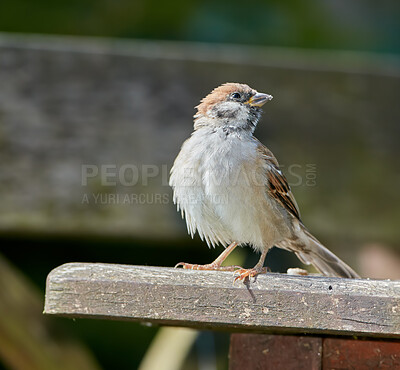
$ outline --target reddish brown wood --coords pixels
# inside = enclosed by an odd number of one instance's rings
[[[314,337],[279,335],[251,334],[231,334],[230,353],[229,352],[230,361],[229,369],[234,370],[253,369],[257,370],[266,369],[277,370],[281,369],[288,370],[317,370],[321,369],[322,338]]]
[[[329,338],[323,339],[323,369],[355,369],[359,370],[380,369],[400,369],[400,342],[391,340],[380,341],[378,340],[360,340]]]
[[[359,370],[380,369],[389,369],[400,370],[400,340],[364,340],[332,338],[324,338],[299,336],[256,334],[232,334],[230,348],[230,370],[257,369],[289,370],[293,369],[308,370],[321,369],[325,370],[340,369],[355,369]]]

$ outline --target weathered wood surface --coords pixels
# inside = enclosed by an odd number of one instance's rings
[[[45,313],[73,317],[93,317],[124,320],[132,320],[169,325],[233,330],[284,333],[316,333],[400,338],[400,281],[359,280],[306,276],[289,276],[282,274],[268,274],[259,276],[256,281],[245,284],[233,281],[233,274],[229,272],[196,271],[159,267],[80,263],[70,263],[58,267],[48,275],[45,305]]]
[[[357,340],[333,338],[323,338],[323,344],[322,369],[355,369],[359,370],[380,369],[400,369],[400,341],[388,340],[383,341],[379,340]]]
[[[252,334],[231,334],[229,358],[230,357],[229,370],[241,370],[245,368],[269,370],[313,370],[352,369],[362,370],[377,369],[400,369],[400,341],[395,339],[375,340],[320,337],[280,335]]]
[[[338,234],[356,244],[359,239],[387,241],[396,246],[400,236],[400,207],[382,207],[390,198],[392,204],[398,203],[400,182],[398,174],[400,150],[398,143],[400,114],[400,59],[380,55],[332,51],[328,52],[274,48],[195,44],[188,43],[0,34],[0,195],[1,199],[0,232],[16,232],[94,234],[156,238],[163,241],[187,237],[185,226],[176,211],[168,183],[168,172],[183,141],[191,132],[194,107],[205,94],[221,83],[229,81],[243,82],[275,96],[257,128],[257,137],[271,148],[278,158],[297,198],[305,221],[311,230],[325,241],[337,240]],[[96,166],[98,173],[86,179],[85,165]],[[379,193],[382,177],[390,185]],[[351,261],[344,250],[341,257]]]
[[[316,337],[281,335],[249,334],[239,334],[231,334],[229,357],[229,370],[257,369],[258,370],[321,370],[322,350],[322,338]]]

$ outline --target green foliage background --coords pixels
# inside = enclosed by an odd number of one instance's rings
[[[400,2],[393,0],[374,1],[364,0],[349,2],[344,0],[268,1],[192,1],[174,0],[165,2],[160,0],[137,1],[127,0],[69,0],[53,1],[1,0],[0,5],[0,31],[15,32],[97,36],[106,36],[124,38],[160,39],[211,42],[220,42],[310,48],[358,50],[391,53],[400,53],[399,35],[400,31]]]

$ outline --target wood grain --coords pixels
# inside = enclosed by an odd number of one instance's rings
[[[294,335],[242,334],[231,334],[229,357],[229,370],[241,370],[245,368],[264,370],[274,370],[281,369],[288,370],[353,369],[361,370],[378,369],[400,369],[400,341],[396,339],[369,339],[361,338],[357,339],[321,337]]]
[[[324,338],[323,343],[322,369],[355,369],[359,370],[380,369],[400,369],[400,341],[362,340],[358,340],[331,338]]]
[[[257,369],[258,370],[273,370],[282,369],[289,370],[293,369],[300,370],[320,370],[322,363],[322,338],[306,336],[274,335],[252,334],[231,334],[229,358],[229,370]]]
[[[132,320],[160,324],[201,328],[236,330],[254,332],[295,333],[316,333],[400,338],[400,281],[391,281],[343,279],[314,276],[288,276],[284,274],[268,274],[259,276],[257,280],[251,283],[233,282],[233,274],[229,272],[197,271],[158,267],[85,263],[68,263],[57,268],[48,275],[44,313],[74,317],[92,317],[123,320]]]

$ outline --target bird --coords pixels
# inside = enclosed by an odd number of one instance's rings
[[[270,94],[260,93],[243,83],[224,83],[213,90],[195,107],[197,111],[194,117],[194,131],[184,143],[171,168],[169,183],[173,190],[173,201],[185,219],[188,231],[193,239],[196,232],[210,248],[220,244],[226,249],[211,263],[205,265],[182,262],[177,264],[185,269],[234,271],[235,281],[253,278],[262,273],[266,273],[265,261],[268,251],[275,246],[295,253],[302,263],[312,265],[323,275],[332,277],[359,278],[358,274],[349,266],[328,249],[311,234],[301,220],[298,206],[288,183],[273,153],[253,135],[262,113],[262,106],[273,98]],[[223,262],[236,247],[248,245],[261,254],[256,266],[247,269],[240,266],[222,266]]]

